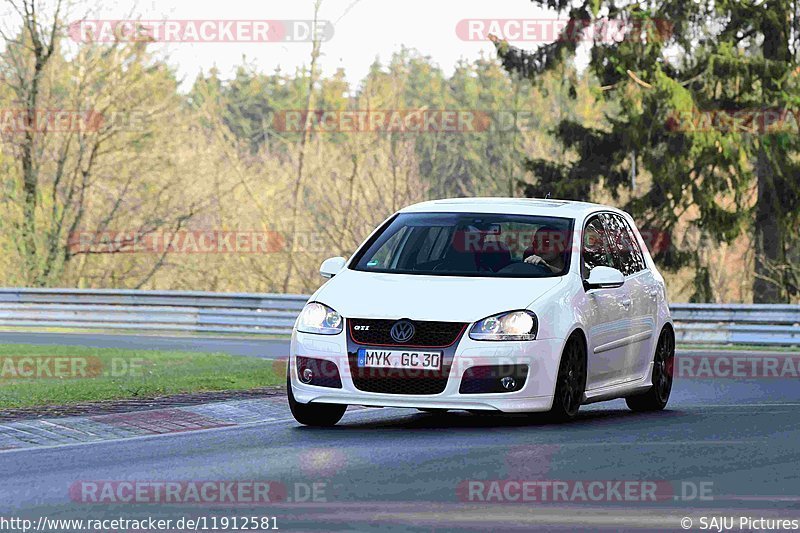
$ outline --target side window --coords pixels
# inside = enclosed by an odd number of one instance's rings
[[[608,231],[609,238],[613,254],[616,256],[621,272],[626,276],[634,274],[644,269],[644,263],[642,255],[638,245],[629,226],[623,217],[617,214],[603,213],[603,218]]]
[[[635,273],[647,269],[643,254],[638,241],[633,230],[628,222],[623,217],[619,217],[628,235],[631,244],[632,260],[635,266]]]
[[[619,218],[609,213],[602,213],[602,217],[608,231],[608,235],[612,252],[616,259],[618,264],[617,268],[621,271],[623,275],[628,276],[635,272],[631,263],[631,257],[627,234]]]
[[[613,268],[617,268],[606,236],[607,231],[600,216],[595,216],[586,224],[583,236],[582,249],[582,274],[584,278],[588,277],[590,271],[597,266],[605,266]]]

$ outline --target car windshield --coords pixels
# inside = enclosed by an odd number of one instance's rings
[[[401,213],[381,229],[360,251],[353,264],[355,270],[375,272],[453,276],[503,277],[550,277],[563,276],[569,269],[573,221],[567,218],[501,214],[466,213]]]

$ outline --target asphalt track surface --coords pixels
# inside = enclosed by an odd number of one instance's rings
[[[274,516],[281,531],[340,531],[649,530],[682,530],[681,519],[692,519],[692,530],[698,531],[715,516],[735,520],[734,530],[752,530],[759,526],[749,521],[740,529],[740,517],[800,520],[800,389],[797,378],[677,378],[668,410],[653,414],[633,414],[620,400],[583,407],[577,421],[555,426],[537,417],[486,415],[480,416],[458,411],[436,416],[407,409],[350,410],[335,429],[302,428],[289,418],[244,426],[72,446],[0,452],[0,517],[108,519],[206,517],[255,516]],[[258,504],[160,503],[87,503],[73,489],[82,482],[218,481],[270,481],[285,489],[289,500]],[[521,495],[508,480],[538,482],[527,501],[508,501]],[[611,488],[616,480],[630,487],[659,487],[646,497]],[[567,487],[565,494],[545,496],[542,488],[554,482]],[[580,491],[597,482],[603,487],[590,495]]]

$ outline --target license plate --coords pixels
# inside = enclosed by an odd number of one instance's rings
[[[409,369],[422,369],[439,370],[441,366],[442,352],[419,351],[415,350],[391,350],[369,349],[362,348],[358,350],[358,367],[365,368],[386,368]]]

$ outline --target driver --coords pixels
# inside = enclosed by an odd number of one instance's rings
[[[553,273],[557,273],[562,272],[565,266],[564,255],[562,251],[563,246],[562,241],[562,231],[550,226],[541,226],[536,231],[533,237],[530,247],[525,250],[524,255],[524,262],[535,265],[540,265],[549,269]]]

